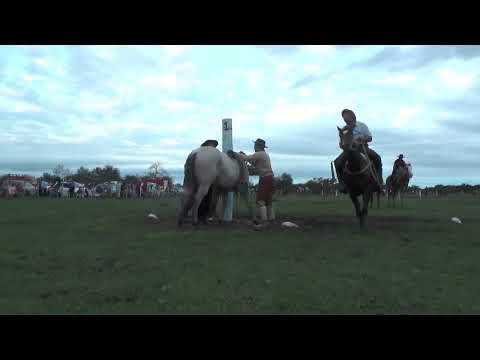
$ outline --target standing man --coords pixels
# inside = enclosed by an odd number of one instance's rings
[[[356,120],[356,116],[352,110],[344,109],[341,113],[347,127],[353,129],[353,138],[355,142],[365,145],[368,157],[372,160],[376,169],[380,184],[378,185],[383,188],[382,167],[381,157],[373,150],[368,147],[368,143],[372,141],[372,136],[366,124],[363,123]],[[343,172],[346,160],[346,155],[344,150],[341,155],[334,160],[336,170],[339,183],[339,191],[343,193],[347,193],[347,189],[343,181]]]
[[[275,220],[275,216],[272,202],[273,196],[275,190],[274,185],[274,174],[271,165],[270,157],[265,150],[267,148],[265,140],[261,139],[257,139],[254,143],[254,149],[255,153],[251,155],[246,155],[241,152],[235,154],[233,151],[229,151],[229,155],[236,157],[243,161],[247,161],[253,166],[249,168],[250,175],[259,175],[259,180],[258,189],[256,198],[256,202],[261,222],[269,221],[272,222]]]

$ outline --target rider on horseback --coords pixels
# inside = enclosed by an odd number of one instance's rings
[[[383,186],[382,171],[382,164],[381,157],[373,150],[368,147],[368,143],[372,141],[372,136],[366,124],[363,123],[356,120],[356,117],[353,111],[348,109],[344,109],[341,114],[346,124],[346,127],[353,129],[354,141],[365,145],[366,151],[368,156],[372,161],[376,169],[380,184],[379,184],[381,188]],[[346,161],[346,154],[344,150],[334,161],[339,184],[339,191],[343,193],[347,193],[346,187],[343,181],[343,174]]]
[[[398,160],[397,158],[394,163],[393,168],[392,174],[394,173],[397,168],[402,167],[407,167],[407,165],[403,159],[405,155],[401,154],[398,156]]]

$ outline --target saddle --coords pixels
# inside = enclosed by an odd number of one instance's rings
[[[367,155],[366,146],[362,144],[362,150],[360,151],[360,155],[367,161],[366,165],[361,169],[358,171],[352,172],[354,171],[349,170],[348,166],[349,164],[348,159],[345,163],[344,167],[344,171],[346,174],[353,175],[360,175],[368,171],[369,171],[376,184],[380,187],[381,187],[379,178],[372,159]]]

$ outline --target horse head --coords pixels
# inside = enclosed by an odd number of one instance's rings
[[[341,128],[337,126],[340,140],[339,147],[345,151],[357,151],[358,149],[357,143],[353,141],[353,129],[347,126]]]

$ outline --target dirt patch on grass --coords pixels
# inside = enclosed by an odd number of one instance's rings
[[[288,231],[293,232],[298,231],[303,232],[323,230],[335,230],[346,227],[354,229],[359,228],[359,223],[356,217],[352,215],[323,215],[319,216],[291,216],[278,218],[273,224],[268,224],[262,229],[256,229],[254,223],[248,219],[235,219],[230,223],[219,223],[218,220],[210,221],[206,224],[200,224],[194,228],[190,221],[186,221],[181,228],[177,228],[175,217],[158,217],[158,219],[153,219],[145,218],[144,222],[146,225],[161,231],[178,231],[182,232],[201,231],[246,231],[250,232],[265,231]],[[430,219],[407,216],[369,216],[367,220],[367,228],[370,230],[384,230],[408,224],[423,223],[436,223],[437,219]],[[292,222],[298,225],[298,228],[285,228],[281,224],[287,221]]]

